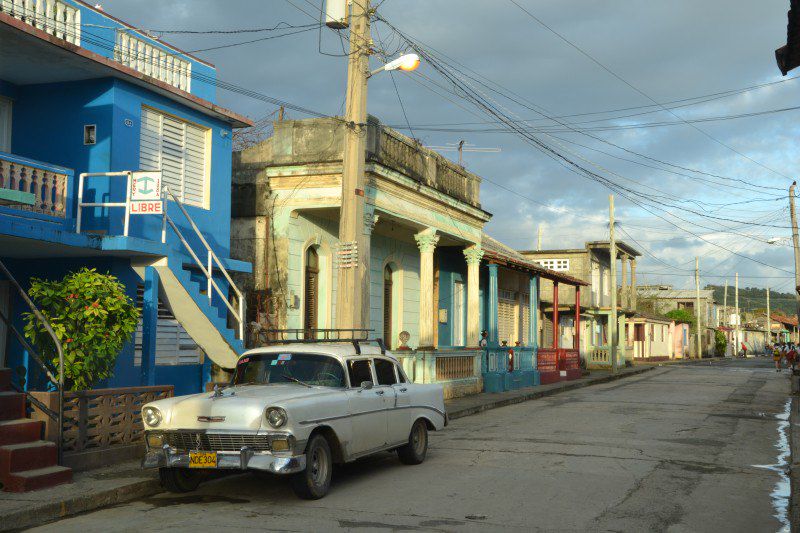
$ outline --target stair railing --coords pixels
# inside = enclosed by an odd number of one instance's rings
[[[242,292],[238,288],[218,257],[214,252],[181,202],[171,191],[168,186],[164,186],[164,205],[162,211],[162,242],[166,242],[166,223],[172,228],[207,280],[207,292],[209,303],[211,303],[214,289],[223,301],[238,324],[239,339],[245,341],[245,304]],[[167,201],[170,197],[179,208],[207,251],[207,260],[206,265],[202,262],[172,219],[167,213]],[[234,308],[228,300],[227,296],[213,279],[214,265],[222,273],[236,294],[238,305],[238,310]]]
[[[57,413],[29,394],[26,398],[57,424],[57,443],[58,463],[63,464],[63,414],[64,392],[64,358],[62,346],[50,323],[33,302],[1,260],[0,262],[0,271],[7,278],[17,291],[22,299],[52,339],[58,356],[58,369],[54,370],[50,364],[30,345],[24,337],[12,323],[10,319],[0,312],[0,318],[13,333],[32,359],[44,370],[49,381],[56,387],[58,395]]]

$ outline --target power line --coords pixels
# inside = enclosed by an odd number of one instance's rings
[[[515,0],[508,0],[542,26],[555,35],[617,79],[658,106],[678,119],[684,121],[681,117],[655,100],[646,93],[623,78],[580,47],[555,30]],[[684,122],[688,125],[708,138],[735,153],[757,165],[773,173],[781,176],[787,179],[792,179],[787,176],[753,159],[723,142],[717,139],[702,129],[688,122]]]

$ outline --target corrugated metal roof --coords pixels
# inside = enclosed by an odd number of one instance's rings
[[[670,289],[666,290],[652,289],[638,289],[637,292],[639,296],[646,297],[652,297],[660,299],[694,299],[696,296],[696,291],[689,289]],[[700,298],[714,300],[714,291],[707,289],[700,289]]]

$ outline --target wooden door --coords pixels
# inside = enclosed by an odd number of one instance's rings
[[[393,340],[392,327],[393,315],[392,311],[393,303],[393,286],[392,275],[393,273],[391,267],[387,265],[384,270],[383,301],[383,340],[387,347],[391,348]]]
[[[314,247],[309,247],[306,253],[306,263],[304,281],[304,318],[303,322],[307,339],[312,337],[310,330],[318,329],[319,273],[319,257],[317,252]]]

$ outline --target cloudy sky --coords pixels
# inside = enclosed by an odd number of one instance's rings
[[[516,0],[530,15],[509,0],[386,0],[378,5],[380,16],[468,76],[469,89],[514,120],[525,120],[526,135],[543,141],[566,157],[631,191],[616,197],[620,237],[644,252],[639,268],[643,281],[693,287],[694,256],[700,256],[702,283],[722,283],[739,271],[742,286],[767,286],[789,292],[793,267],[790,247],[766,244],[766,238],[790,236],[787,193],[797,162],[798,110],[773,111],[800,105],[800,82],[782,77],[774,61],[774,50],[785,43],[788,0],[677,0],[654,2],[635,0]],[[433,146],[464,141],[476,147],[501,148],[500,153],[465,153],[466,168],[485,177],[481,195],[484,208],[495,214],[486,231],[517,249],[534,247],[538,225],[543,225],[544,248],[579,247],[584,241],[608,237],[608,188],[570,171],[464,99],[429,63],[414,73],[394,74],[377,76],[370,81],[368,112]],[[292,32],[297,34],[197,54],[217,65],[219,79],[330,115],[342,114],[346,69],[339,36],[329,29],[227,35],[163,34],[163,40],[190,51]],[[220,30],[266,28],[282,22],[298,27],[318,22],[320,0],[105,0],[106,11],[140,27],[156,30]],[[219,103],[255,119],[274,113],[274,106],[220,89]],[[377,47],[395,53],[402,42],[389,26],[380,22],[372,27]],[[531,15],[564,37],[553,34]],[[594,57],[595,62],[566,41]]]

